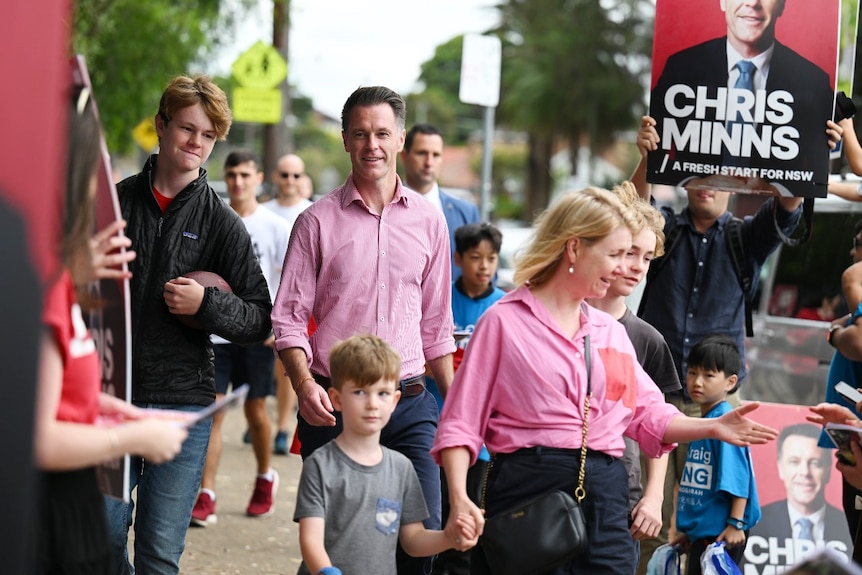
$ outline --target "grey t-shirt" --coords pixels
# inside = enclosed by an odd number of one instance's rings
[[[334,567],[338,567],[344,575],[396,575],[396,548],[399,529],[402,524],[421,522],[429,516],[419,481],[411,462],[402,454],[382,446],[383,456],[381,463],[373,466],[362,465],[349,458],[333,440],[304,460],[298,490],[294,521],[307,517],[322,517],[325,521],[325,547]],[[309,571],[303,562],[299,569],[299,575],[308,575]]]
[[[636,316],[627,308],[625,312],[619,320],[625,328],[635,350],[638,361],[663,393],[680,390],[681,386],[672,355],[664,338],[654,327]],[[626,448],[622,459],[628,471],[629,495],[629,511],[630,513],[643,495],[638,443],[625,437]]]

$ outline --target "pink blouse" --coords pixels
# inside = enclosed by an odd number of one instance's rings
[[[432,453],[439,464],[441,449],[462,446],[468,448],[474,462],[484,441],[491,453],[509,453],[521,448],[536,446],[579,448],[582,443],[583,404],[587,383],[587,373],[584,358],[584,337],[590,335],[592,392],[588,431],[588,448],[616,457],[623,456],[624,435],[634,439],[648,456],[657,457],[672,450],[677,444],[662,444],[662,438],[672,419],[682,414],[673,406],[666,403],[660,390],[640,366],[624,327],[610,315],[586,305],[581,308],[581,328],[572,340],[563,334],[548,311],[527,288],[522,287],[506,295],[480,318],[443,407]]]

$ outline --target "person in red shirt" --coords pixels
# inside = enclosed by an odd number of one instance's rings
[[[135,253],[109,255],[118,242],[110,238],[123,224],[114,224],[91,239],[99,148],[100,129],[87,88],[75,91],[70,112],[67,181],[60,254],[63,267],[46,291],[42,320],[44,327],[39,360],[34,449],[35,463],[40,472],[39,517],[35,562],[35,573],[109,574],[114,563],[108,538],[104,502],[97,483],[94,466],[129,453],[139,454],[156,463],[172,459],[180,450],[187,433],[177,422],[147,416],[147,412],[101,392],[100,360],[93,340],[83,320],[82,305],[88,303],[86,288],[94,277],[117,276],[106,267],[133,258]],[[108,416],[119,425],[98,425],[98,416]]]

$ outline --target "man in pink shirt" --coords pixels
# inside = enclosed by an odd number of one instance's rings
[[[440,470],[429,454],[437,428],[437,409],[434,397],[423,388],[426,361],[444,397],[453,378],[452,355],[455,349],[452,321],[448,231],[442,213],[418,194],[403,187],[396,171],[396,159],[404,144],[406,107],[400,95],[385,87],[358,88],[347,100],[342,111],[342,138],[353,167],[347,181],[300,214],[294,226],[272,315],[277,350],[299,400],[298,434],[303,458],[333,438],[341,431],[340,414],[334,411],[326,390],[329,386],[329,351],[333,344],[359,332],[377,335],[396,348],[402,358],[401,400],[381,436],[381,443],[406,455],[414,463],[431,517],[424,524],[429,529],[441,528]],[[424,560],[411,560],[399,553],[399,573],[422,573]],[[310,338],[306,327],[313,316],[318,328]]]

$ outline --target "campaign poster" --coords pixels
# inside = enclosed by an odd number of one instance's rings
[[[101,279],[90,284],[90,293],[97,305],[87,313],[86,321],[96,345],[100,358],[103,391],[127,401],[131,401],[131,309],[129,283],[127,279]],[[105,140],[101,137],[101,159],[98,171],[98,181],[95,206],[95,232],[121,218],[118,196],[113,182],[110,158]],[[129,455],[104,463],[96,467],[98,485],[105,495],[129,501]],[[78,85],[92,87],[87,67],[82,55],[72,59],[73,81]],[[98,118],[98,111],[95,105],[95,95],[90,94],[94,101],[94,110]]]
[[[841,501],[841,475],[835,468],[834,450],[818,447],[822,427],[805,420],[810,413],[808,406],[761,403],[760,407],[748,415],[753,419],[780,431],[778,439],[763,445],[752,446],[751,451],[762,518],[750,531],[741,568],[743,575],[772,575],[785,572],[788,568],[824,549],[828,549],[846,563],[852,558],[852,545]]]
[[[659,136],[659,148],[648,155],[647,180],[652,183],[712,190],[803,197],[825,197],[829,171],[829,152],[826,122],[832,118],[838,59],[840,0],[821,0],[814,2],[775,0],[754,3],[741,0],[694,2],[687,0],[656,0],[656,9],[650,106]]]

